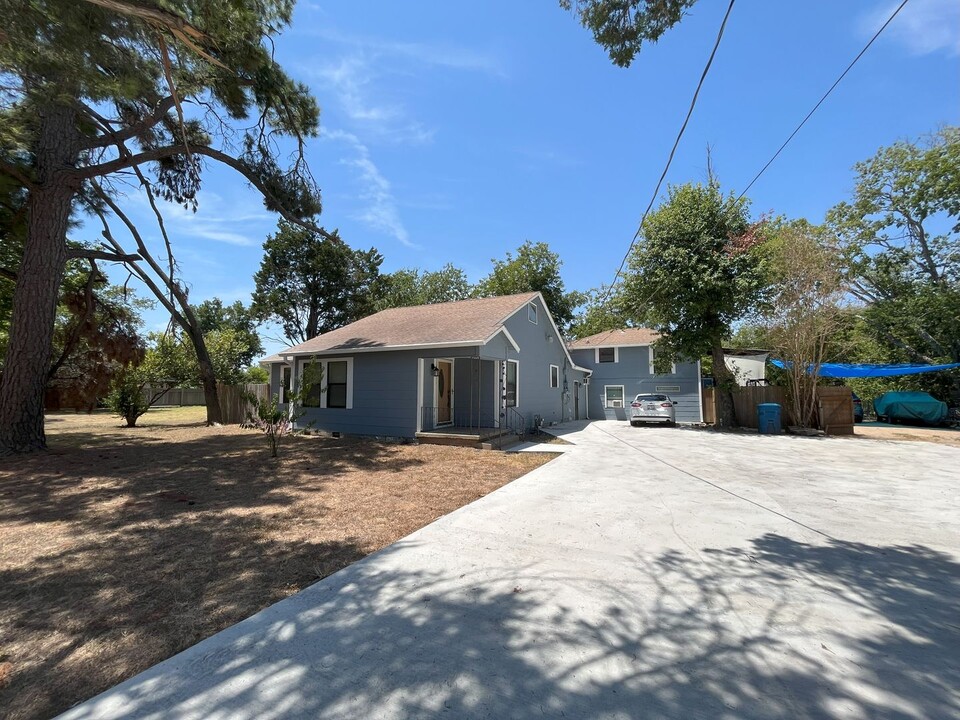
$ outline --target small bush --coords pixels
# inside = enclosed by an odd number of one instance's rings
[[[253,407],[253,411],[248,411],[246,425],[260,430],[267,436],[271,450],[271,457],[278,457],[278,450],[281,438],[294,432],[294,424],[302,413],[293,397],[289,406],[282,406],[279,402],[279,396],[275,394],[268,398],[262,399],[252,395],[248,396],[248,400]]]
[[[149,410],[151,403],[143,394],[143,385],[135,373],[127,371],[122,373],[115,381],[113,389],[107,399],[107,406],[120,417],[126,421],[126,426],[132,428],[136,426],[136,421]]]

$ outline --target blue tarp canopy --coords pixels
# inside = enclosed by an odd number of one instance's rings
[[[960,368],[960,363],[935,365],[921,364],[857,364],[825,363],[820,366],[819,376],[827,378],[851,378],[884,377],[918,374]],[[771,358],[770,362],[775,366],[782,369],[786,368],[785,362]]]

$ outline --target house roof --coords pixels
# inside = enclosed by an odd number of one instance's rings
[[[281,354],[277,353],[266,357],[258,361],[258,364],[263,365],[267,365],[275,363],[284,362],[284,359]]]
[[[286,349],[280,353],[260,361],[264,364],[283,361],[283,355],[304,355],[357,350],[382,350],[435,345],[465,345],[484,344],[502,329],[505,321],[528,303],[538,297],[539,293],[531,292],[521,294],[388,309]]]
[[[660,336],[657,332],[648,328],[637,327],[639,328],[625,328],[606,331],[573,341],[568,345],[570,349],[579,349],[603,347],[649,345],[655,342]]]

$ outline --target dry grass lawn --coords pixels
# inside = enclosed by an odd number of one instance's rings
[[[948,428],[939,428],[917,427],[905,425],[877,425],[873,424],[863,425],[857,424],[855,428],[855,436],[872,439],[928,442],[956,447],[960,447],[960,430]]]
[[[279,460],[270,459],[266,439],[253,430],[203,427],[201,408],[150,411],[138,429],[125,429],[109,414],[48,416],[49,453],[0,461],[0,716],[7,718],[47,718],[125,679],[503,485],[548,460],[548,456],[314,437],[286,438]]]

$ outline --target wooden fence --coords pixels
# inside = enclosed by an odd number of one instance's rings
[[[164,392],[157,400],[151,404],[155,407],[188,406],[205,405],[203,388],[171,388]],[[152,398],[156,391],[149,385],[143,387],[143,395],[148,400]]]
[[[828,435],[853,435],[853,406],[851,390],[846,387],[825,387],[818,388],[819,427]],[[782,426],[793,425],[783,388],[778,386],[749,386],[736,388],[732,394],[738,426],[758,429],[757,405],[761,403],[776,403],[781,405]],[[717,416],[717,400],[715,388],[703,388],[703,409],[704,423],[715,424]]]
[[[254,409],[248,398],[251,394],[261,400],[268,399],[270,388],[269,384],[258,384],[226,385],[218,382],[217,386],[219,402],[223,424],[242,424],[246,420],[248,413]]]
[[[819,427],[828,435],[854,435],[854,424],[852,392],[848,387],[835,386],[818,388]]]

